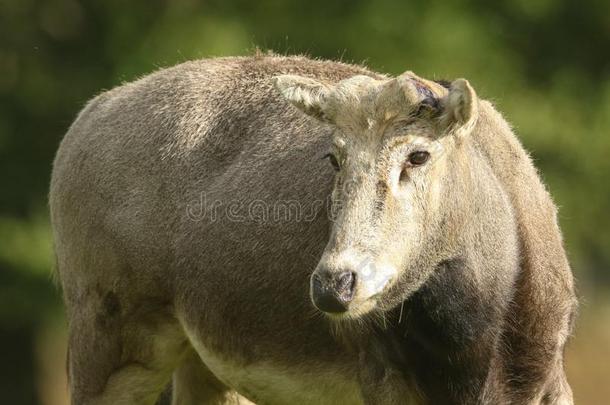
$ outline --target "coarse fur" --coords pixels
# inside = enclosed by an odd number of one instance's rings
[[[69,319],[69,372],[72,404],[152,404],[173,376],[173,403],[344,404],[455,403],[571,404],[572,394],[564,376],[562,355],[575,309],[573,283],[556,220],[556,209],[529,158],[503,118],[489,102],[479,99],[467,81],[458,78],[448,88],[407,73],[392,79],[358,66],[299,57],[259,55],[187,62],[102,93],[87,104],[65,136],[55,159],[49,197],[59,274]],[[314,309],[310,299],[310,279],[315,272],[333,272],[348,267],[358,272],[355,298],[346,314],[329,316]],[[403,162],[415,148],[430,152],[430,161],[420,167],[403,167]],[[322,157],[331,150],[341,162],[338,174]]]

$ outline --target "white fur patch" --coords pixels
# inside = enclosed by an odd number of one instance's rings
[[[381,292],[392,278],[396,276],[397,271],[394,267],[376,262],[374,258],[361,255],[351,249],[346,249],[339,257],[338,262],[347,264],[344,266],[355,270],[357,274],[359,292],[358,293],[360,299],[365,300]]]
[[[327,405],[352,404],[357,405],[363,403],[357,381],[350,379],[331,369],[326,364],[318,367],[296,364],[292,368],[284,365],[276,365],[263,361],[245,366],[228,360],[204,347],[194,335],[187,331],[191,342],[205,364],[220,381],[253,401],[268,404],[316,404]]]

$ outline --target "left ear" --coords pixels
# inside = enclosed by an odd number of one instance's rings
[[[273,78],[273,82],[275,87],[285,99],[305,113],[321,121],[332,123],[334,118],[328,103],[332,89],[331,85],[310,78],[294,75],[281,75]]]
[[[457,132],[462,133],[468,132],[474,125],[478,116],[478,99],[474,90],[466,79],[457,79],[451,83],[448,95],[443,99],[444,119],[447,127]]]

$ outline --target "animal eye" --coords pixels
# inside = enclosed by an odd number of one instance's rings
[[[335,171],[339,171],[340,170],[340,166],[338,161],[335,155],[331,153],[327,153],[323,158],[328,159],[335,170]]]
[[[408,157],[408,162],[413,166],[418,166],[422,165],[427,162],[430,157],[429,153],[425,151],[416,151],[411,153],[410,153]]]

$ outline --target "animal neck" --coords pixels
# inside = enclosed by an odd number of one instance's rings
[[[528,154],[503,118],[488,101],[480,102],[480,118],[472,135],[476,147],[484,156],[508,197],[515,216],[521,257],[522,275],[530,285],[546,285],[550,288],[554,288],[544,281],[535,277],[546,277],[543,269],[554,269],[553,274],[559,287],[568,291],[573,291],[573,281],[563,246],[562,238],[557,222],[556,208]]]

